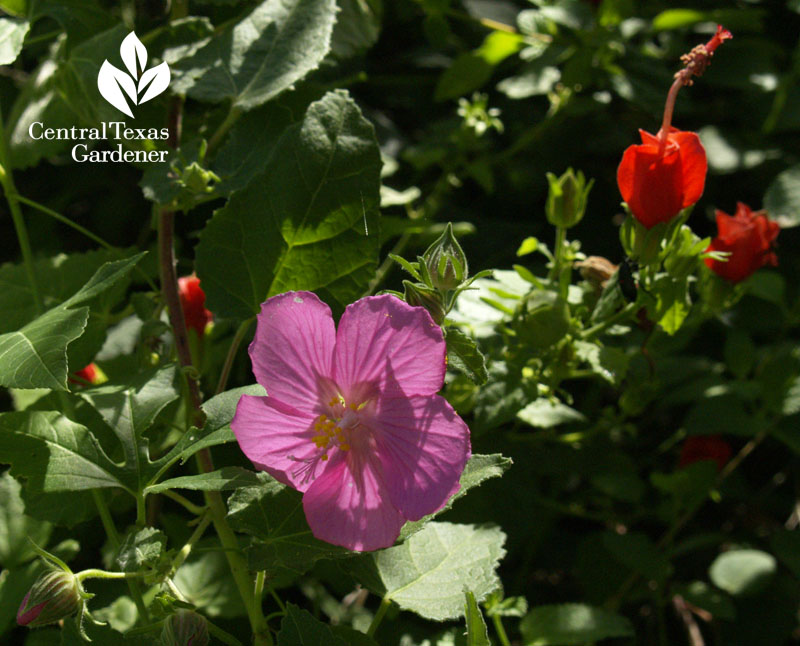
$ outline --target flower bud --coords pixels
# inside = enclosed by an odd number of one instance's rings
[[[427,288],[420,284],[411,283],[410,281],[404,280],[404,299],[409,305],[423,307],[428,311],[435,322],[440,326],[445,321],[446,314],[440,293],[435,290]]]
[[[81,600],[77,580],[72,573],[61,570],[47,572],[39,577],[25,596],[19,608],[16,619],[18,624],[32,628],[53,623],[72,615],[78,610]]]
[[[572,227],[580,222],[584,215],[588,199],[588,195],[593,185],[594,179],[587,182],[582,172],[575,173],[570,167],[561,177],[557,177],[552,173],[547,173],[549,189],[546,205],[546,215],[549,223],[555,226],[566,228]]]
[[[454,290],[468,278],[468,269],[467,258],[453,233],[452,223],[448,223],[443,233],[426,251],[423,256],[432,286],[440,290]]]
[[[207,646],[210,640],[207,622],[204,617],[193,611],[184,609],[180,609],[165,620],[161,636],[161,646]]]

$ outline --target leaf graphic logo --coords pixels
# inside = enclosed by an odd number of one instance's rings
[[[120,52],[122,60],[130,74],[117,68],[106,59],[99,72],[97,81],[100,94],[113,106],[131,118],[135,118],[129,106],[128,99],[135,105],[141,104],[157,96],[166,90],[169,85],[171,76],[166,61],[150,69],[145,69],[148,55],[146,48],[132,31],[121,43]]]

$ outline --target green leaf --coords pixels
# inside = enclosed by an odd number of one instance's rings
[[[286,607],[286,613],[281,622],[281,627],[277,637],[277,646],[348,646],[345,642],[333,634],[331,627],[321,622],[308,612],[289,602]]]
[[[580,341],[576,341],[574,345],[575,353],[577,358],[588,363],[593,372],[611,384],[618,385],[626,375],[628,366],[628,357],[622,350],[608,346],[600,346],[595,343]]]
[[[299,574],[306,572],[317,560],[351,555],[349,551],[314,538],[305,518],[301,493],[274,480],[264,472],[258,475],[260,486],[239,489],[232,494],[228,502],[228,519],[232,529],[254,535],[257,539],[247,550],[250,567],[254,570],[271,570],[279,566]]]
[[[683,27],[692,25],[696,23],[707,19],[707,12],[690,9],[670,9],[660,13],[653,19],[652,26],[656,31],[677,29]]]
[[[441,76],[437,84],[434,97],[437,102],[456,98],[466,95],[483,86],[491,77],[494,67],[482,57],[476,53],[468,52],[457,57]]]
[[[0,475],[0,565],[7,570],[18,567],[37,556],[31,545],[31,540],[38,545],[46,545],[53,528],[49,523],[33,519],[25,515],[25,506],[20,495],[21,485],[7,472]]]
[[[448,365],[458,370],[464,374],[475,384],[482,385],[488,380],[488,373],[484,356],[473,339],[456,327],[448,327],[446,331]]]
[[[771,555],[763,551],[751,549],[726,551],[717,557],[709,568],[709,577],[716,586],[735,596],[751,596],[757,594],[768,585],[776,573],[777,565],[775,558]]]
[[[8,65],[13,63],[17,58],[22,49],[24,39],[30,27],[28,21],[14,18],[4,17],[0,17],[0,65]]]
[[[195,44],[173,49],[165,55],[172,73],[172,89],[198,100],[216,102],[231,100],[233,108],[247,111],[265,103],[290,88],[318,66],[329,50],[336,12],[336,0],[266,0],[240,21],[205,40],[199,47]]]
[[[129,533],[120,547],[115,560],[123,572],[135,572],[156,564],[164,550],[167,542],[167,536],[162,532],[152,527],[149,527]]]
[[[540,428],[550,428],[567,423],[586,422],[586,417],[581,413],[575,409],[560,402],[552,402],[546,398],[537,398],[517,413],[517,418],[522,421],[532,426]]]
[[[196,550],[175,574],[174,582],[189,603],[194,604],[210,617],[224,617],[229,618],[243,616],[245,612],[234,580],[231,575],[230,567],[224,553],[220,551],[219,544],[201,542]],[[202,551],[204,546],[216,551]]]
[[[560,646],[579,645],[615,637],[632,637],[634,633],[632,626],[626,618],[602,609],[583,604],[572,603],[559,605],[546,605],[535,608],[522,620],[520,626],[525,646]]]
[[[485,621],[472,591],[467,590],[465,593],[465,615],[467,631],[467,646],[491,646]]]
[[[0,462],[12,463],[11,475],[26,477],[30,490],[43,492],[84,490],[105,487],[122,487],[134,494],[131,481],[126,475],[124,468],[113,463],[102,450],[94,436],[84,426],[75,423],[55,411],[28,411],[17,413],[7,413],[0,415]]]
[[[688,286],[688,282],[685,278],[676,280],[667,274],[658,278],[654,282],[653,293],[656,297],[657,301],[655,306],[652,310],[652,316],[666,333],[674,335],[680,328],[689,312],[691,303]]]
[[[477,454],[470,457],[460,479],[460,488],[447,502],[441,509],[417,521],[410,521],[406,523],[401,531],[400,540],[404,539],[423,528],[428,521],[450,509],[456,501],[466,495],[468,491],[480,485],[486,480],[497,477],[501,477],[512,464],[512,460],[499,454],[493,454],[485,455]]]
[[[206,422],[202,429],[193,428],[185,434],[167,455],[160,461],[163,470],[180,459],[183,463],[198,451],[205,448],[235,441],[236,439],[230,427],[239,400],[244,393],[255,396],[263,396],[267,393],[262,386],[255,384],[248,386],[228,390],[213,397],[201,406],[206,415]]]
[[[378,39],[380,32],[382,13],[382,0],[336,0],[339,11],[333,32],[331,46],[331,52],[336,58],[344,60],[362,53],[374,44]]]
[[[290,290],[314,290],[335,309],[340,309],[363,293],[376,268],[379,238],[373,217],[379,198],[380,155],[372,127],[346,92],[331,92],[308,108],[302,123],[292,126],[282,137],[264,173],[245,189],[234,194],[225,207],[217,211],[203,232],[197,250],[197,270],[207,296],[207,307],[220,316],[249,318],[258,312],[263,301],[270,296]]]
[[[771,220],[776,220],[782,228],[790,228],[800,225],[800,163],[781,172],[770,184],[764,197],[764,206]]]
[[[231,466],[210,472],[196,475],[173,478],[148,487],[143,491],[147,494],[157,493],[172,489],[183,489],[207,491],[224,491],[237,489],[243,487],[250,487],[258,485],[260,481],[255,473],[244,468]]]
[[[51,17],[61,24],[68,37],[70,46],[86,39],[97,33],[109,28],[114,22],[113,14],[93,0],[30,0],[29,7],[29,14],[32,21],[44,16]]]
[[[89,317],[89,307],[75,307],[83,305],[108,290],[129,273],[144,254],[139,254],[128,259],[106,263],[100,267],[83,287],[65,301],[16,331],[0,335],[0,385],[21,388],[49,388],[55,390],[67,390],[67,347],[83,333]]]
[[[116,435],[123,449],[125,480],[130,490],[140,492],[146,487],[159,469],[164,458],[154,463],[150,461],[148,443],[144,435],[164,408],[180,396],[175,384],[177,371],[174,365],[167,365],[134,376],[129,383],[121,384],[110,383],[80,391],[79,396],[93,406]]]
[[[335,636],[343,640],[346,646],[379,646],[375,640],[365,634],[347,626],[340,625],[332,625],[331,630]]]
[[[440,621],[457,618],[464,615],[464,590],[472,591],[479,602],[500,585],[496,572],[497,563],[504,555],[505,534],[498,527],[431,522],[401,545],[364,555],[354,565],[363,583],[377,594],[396,603],[403,609],[412,611],[425,618]]]
[[[770,540],[770,546],[773,553],[793,572],[796,577],[800,578],[800,533],[796,530],[782,530],[773,534]]]
[[[619,562],[650,580],[662,582],[672,573],[672,567],[666,558],[645,534],[639,533],[618,534],[614,532],[608,532],[603,535],[603,545]]]

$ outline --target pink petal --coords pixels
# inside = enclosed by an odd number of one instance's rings
[[[311,292],[289,292],[268,299],[263,305],[258,317],[256,334],[249,350],[256,379],[266,390],[268,395],[302,411],[316,414],[322,400],[328,401],[335,390],[329,384],[332,373],[332,361],[335,342],[335,328],[329,307]]]
[[[314,434],[313,427],[316,418],[306,412],[288,406],[275,398],[244,395],[240,398],[231,426],[241,449],[257,468],[266,471],[276,479],[304,492],[310,485],[315,471],[319,472],[318,456],[321,452],[311,439]]]
[[[380,397],[373,422],[371,422],[392,503],[410,520],[416,520],[441,508],[459,488],[459,480],[471,453],[468,427],[442,396]]]
[[[305,515],[314,536],[319,539],[357,551],[369,551],[392,546],[406,520],[390,502],[379,463],[353,451],[336,454],[302,497]]]
[[[441,329],[435,324],[426,310],[420,307],[412,307],[390,295],[381,295],[361,299],[347,307],[339,323],[334,360],[336,381],[346,392],[342,393],[347,400],[368,397],[377,393],[434,394],[441,389],[444,377],[446,348]]]

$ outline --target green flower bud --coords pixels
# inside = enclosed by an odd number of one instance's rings
[[[569,228],[579,223],[584,215],[588,199],[588,195],[595,180],[591,180],[587,183],[582,172],[578,171],[577,176],[570,167],[560,178],[551,173],[546,173],[549,185],[549,191],[546,204],[546,214],[550,225]]]
[[[76,613],[80,606],[81,600],[78,581],[72,573],[61,570],[47,572],[39,577],[25,596],[19,608],[16,619],[18,624],[32,628],[54,623]]]
[[[435,322],[440,326],[444,322],[446,314],[442,300],[441,294],[437,291],[426,287],[420,284],[411,283],[410,281],[404,280],[404,299],[409,305],[423,307],[428,311]]]
[[[468,277],[468,269],[467,258],[453,233],[452,223],[448,223],[443,233],[426,251],[423,256],[433,288],[441,290],[453,290],[460,286]]]
[[[161,646],[207,646],[210,640],[207,622],[204,617],[193,611],[184,609],[180,609],[165,620],[161,636]]]

